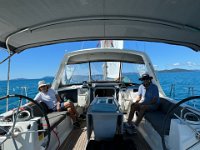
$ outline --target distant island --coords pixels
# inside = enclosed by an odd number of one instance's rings
[[[16,78],[14,79],[9,79],[12,80],[29,80],[26,78]]]
[[[159,72],[168,72],[166,73],[175,72],[200,72],[200,70],[191,70],[178,68],[175,68],[173,69],[159,70],[156,71]]]
[[[18,78],[10,79],[11,81],[20,80],[53,80],[54,77],[52,76],[44,76],[46,77],[32,79],[28,78]],[[8,81],[6,80],[0,80],[1,81]]]
[[[46,80],[54,78],[53,76],[47,76],[40,78],[36,78],[42,80]],[[18,78],[17,80],[21,79],[22,80],[26,80],[27,78]],[[15,80],[14,78],[13,80]],[[28,79],[28,80],[29,80],[30,79]]]
[[[55,77],[52,76],[47,76],[43,77],[38,79],[51,79]]]
[[[177,68],[173,68],[175,69],[171,69],[159,70],[155,70],[156,72],[161,73],[167,73],[182,72],[200,72],[200,70],[195,69],[193,70],[185,69]],[[44,77],[32,79],[33,80],[37,79],[38,81],[38,79],[43,80],[52,80],[55,78],[52,76],[46,76]],[[14,79],[9,79],[12,80],[32,80],[29,78],[16,78]],[[131,72],[124,73],[127,75],[131,75],[135,73],[132,72]],[[7,81],[5,80],[0,80],[1,81]]]
[[[200,70],[196,70],[198,69],[194,70],[184,69],[179,68],[175,68],[173,69],[169,69],[159,70],[155,70],[155,72],[163,73],[167,73],[180,72],[200,72]],[[124,74],[128,75],[132,75],[135,73],[131,72],[128,72]],[[137,72],[136,75],[138,74]]]

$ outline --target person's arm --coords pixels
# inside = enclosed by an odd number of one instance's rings
[[[140,101],[142,96],[140,95],[139,94],[136,98],[136,99],[135,103],[139,103],[139,101]]]
[[[60,106],[61,100],[58,94],[54,95],[56,96],[57,102],[56,103],[57,107],[57,111],[60,111],[61,110]]]
[[[157,101],[158,97],[156,95],[150,102],[150,104],[154,104],[158,102]]]
[[[24,105],[26,107],[27,106],[31,106],[35,104],[33,102],[29,102]]]
[[[29,102],[27,103],[20,108],[22,110],[26,107],[30,107],[35,104],[33,102]],[[39,93],[35,96],[34,101],[39,101],[40,97]]]
[[[41,98],[40,99],[40,94],[38,93],[33,100],[35,101],[39,101]],[[35,104],[33,102],[29,102],[24,105],[26,106],[31,106]]]
[[[140,85],[138,89],[138,94],[136,98],[135,103],[139,103],[139,102],[142,98],[142,86]]]
[[[154,97],[153,98],[150,102],[150,104],[156,104],[158,100],[159,96],[159,94],[157,86],[155,86],[152,92],[154,93]]]

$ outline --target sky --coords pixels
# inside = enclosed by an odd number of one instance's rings
[[[35,79],[47,76],[54,76],[56,74],[62,59],[65,53],[68,53],[77,50],[89,48],[94,48],[98,46],[98,41],[88,41],[86,42],[76,42],[56,44],[52,45],[33,48],[27,50],[15,55],[11,59],[11,65],[10,78],[13,79],[18,78],[22,78]],[[132,41],[124,41],[124,48],[130,50],[136,50],[145,52],[150,58],[156,70],[171,69],[175,68],[194,69],[200,69],[200,53],[194,51],[189,48],[161,43],[150,42]],[[7,61],[0,65],[0,80],[4,80],[7,79],[7,67],[8,61]],[[8,56],[7,51],[0,49],[0,62]]]

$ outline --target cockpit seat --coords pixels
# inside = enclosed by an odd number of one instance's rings
[[[47,114],[47,116],[49,120],[50,126],[50,130],[52,130],[59,124],[68,116],[68,112],[66,111],[63,111],[59,112],[52,112]],[[46,129],[47,127],[44,115],[43,118],[42,116],[42,112],[40,111],[39,107],[35,106],[37,105],[32,105],[34,106],[31,106],[33,111],[33,116],[35,117],[42,117],[42,122],[43,128]]]
[[[146,120],[151,123],[151,124],[154,128],[159,134],[160,135],[162,135],[162,129],[163,131],[162,127],[165,119],[165,117],[170,108],[174,106],[175,105],[174,103],[167,100],[163,98],[160,98],[160,105],[157,111],[150,112],[146,112],[144,117],[145,117]],[[165,135],[168,135],[169,134],[171,119],[176,117],[173,116],[175,115],[171,115],[167,121],[166,119],[166,126]],[[176,113],[179,114],[180,110],[177,110]]]

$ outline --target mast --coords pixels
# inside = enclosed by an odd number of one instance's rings
[[[101,40],[100,43],[100,47],[103,48],[114,48],[113,41],[114,40]],[[107,62],[105,62],[102,67],[103,71],[103,80],[107,80],[107,76],[108,74],[107,69],[108,67]]]
[[[110,62],[105,62],[102,67],[103,71],[103,79],[106,80],[109,78],[107,77],[111,78],[115,78],[116,76],[116,74],[120,76],[119,72],[116,71],[119,71],[115,68],[121,68],[121,66],[119,65],[121,65],[119,61],[119,63],[115,62],[116,63]],[[100,47],[103,48],[114,48],[123,49],[123,40],[101,40],[100,43]],[[109,69],[112,68],[114,69]]]

